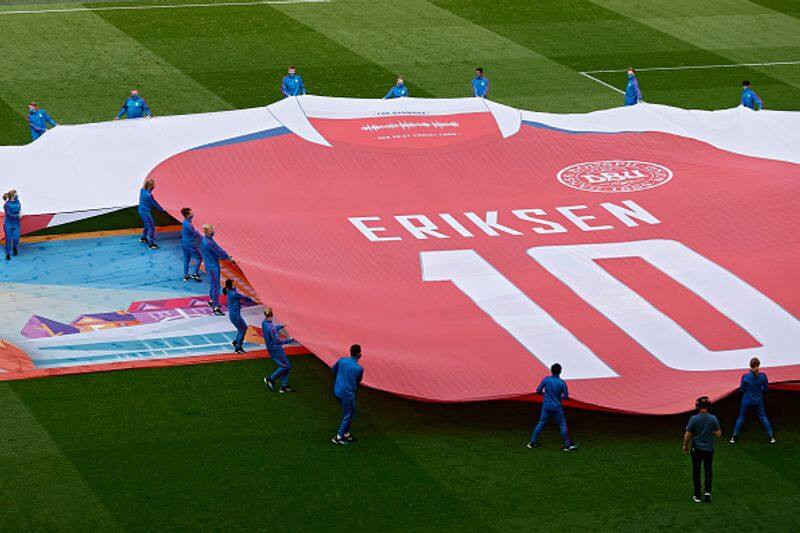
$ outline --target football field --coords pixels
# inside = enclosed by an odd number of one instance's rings
[[[766,403],[779,442],[772,447],[753,416],[736,446],[726,443],[738,409],[738,393],[713,406],[724,431],[715,459],[715,501],[711,506],[691,503],[690,463],[680,448],[687,415],[652,418],[567,409],[571,432],[581,447],[576,453],[562,453],[557,430],[547,427],[539,450],[525,449],[539,406],[510,402],[457,405],[419,403],[368,389],[361,392],[354,430],[360,441],[343,448],[330,444],[341,410],[331,395],[332,377],[327,367],[311,356],[295,356],[292,383],[300,392],[288,395],[266,392],[261,380],[272,363],[262,359],[182,367],[136,370],[0,383],[0,531],[51,530],[319,530],[325,528],[368,530],[597,530],[800,529],[800,394],[773,390]],[[742,80],[749,79],[768,109],[800,110],[800,2],[789,0],[592,0],[271,1],[213,0],[84,3],[0,1],[0,145],[28,143],[27,102],[35,100],[62,124],[111,120],[131,88],[138,88],[157,116],[264,106],[280,98],[279,83],[289,64],[296,65],[311,94],[380,98],[401,74],[414,97],[468,97],[475,67],[483,67],[491,81],[491,99],[522,109],[570,114],[621,106],[626,67],[634,66],[646,102],[703,110],[738,106]],[[59,228],[59,232],[128,227],[140,223],[131,211]],[[368,346],[363,361],[369,372]]]

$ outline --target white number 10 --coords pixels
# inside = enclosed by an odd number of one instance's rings
[[[664,364],[675,369],[691,371],[736,369],[745,366],[750,357],[759,356],[764,366],[780,366],[800,363],[800,322],[762,293],[723,268],[678,242],[670,240],[646,240],[634,242],[534,247],[526,251],[530,256]],[[570,379],[612,377],[617,374],[585,345],[473,250],[420,252],[423,281],[450,281],[545,365],[562,362]],[[737,324],[760,343],[760,347],[715,351],[709,350],[679,325],[601,267],[594,260],[639,256],[697,295]]]

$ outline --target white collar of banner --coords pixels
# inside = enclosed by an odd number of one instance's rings
[[[271,105],[267,109],[274,118],[290,131],[307,141],[326,146],[331,146],[327,139],[310,123],[309,118],[333,119],[348,119],[391,116],[425,116],[452,115],[470,113],[490,113],[494,118],[503,137],[507,138],[517,133],[521,125],[521,114],[519,110],[481,98],[435,99],[413,98],[402,98],[386,100],[323,97],[310,95],[304,95],[297,97],[290,97]]]

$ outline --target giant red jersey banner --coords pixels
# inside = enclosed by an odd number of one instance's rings
[[[279,127],[203,145],[170,157],[149,173],[157,180],[156,197],[174,214],[187,205],[194,209],[196,222],[215,224],[218,242],[236,259],[263,303],[274,306],[304,346],[330,364],[357,341],[364,349],[365,384],[401,395],[432,401],[467,401],[526,397],[554,362],[562,363],[572,398],[599,407],[637,413],[671,413],[691,409],[697,396],[721,397],[735,390],[750,358],[758,357],[772,382],[800,380],[800,234],[792,222],[800,197],[800,165],[732,153],[688,137],[656,132],[577,132],[522,120],[520,114],[473,108],[459,112],[429,104],[423,112],[406,112],[396,103],[393,113],[315,110],[310,106],[287,108]]]

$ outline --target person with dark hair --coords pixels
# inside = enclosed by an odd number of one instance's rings
[[[140,192],[138,212],[143,222],[143,232],[139,242],[147,245],[152,250],[156,250],[160,248],[155,242],[154,238],[155,232],[155,222],[152,213],[153,209],[164,212],[164,210],[155,199],[152,193],[155,187],[155,180],[152,178],[147,178]]]
[[[551,375],[543,378],[536,390],[536,394],[544,395],[540,418],[534,429],[531,439],[526,446],[530,448],[539,448],[538,437],[550,417],[558,423],[563,442],[563,451],[575,451],[579,446],[570,439],[564,414],[562,402],[568,398],[568,391],[566,383],[559,377],[563,369],[559,363],[551,365]]]
[[[183,255],[183,281],[186,282],[190,280],[201,282],[202,280],[199,274],[199,269],[202,262],[202,256],[198,247],[198,241],[201,237],[199,232],[194,227],[192,221],[194,215],[191,208],[185,207],[180,210],[183,218],[180,242]]]
[[[624,105],[627,106],[634,105],[642,101],[642,96],[636,76],[635,68],[629,67],[627,70],[627,78],[628,80],[626,85]]]
[[[740,390],[742,398],[739,415],[735,423],[732,435],[730,439],[730,443],[736,443],[742,424],[744,423],[747,412],[754,408],[758,418],[768,435],[768,443],[773,444],[776,442],[771,425],[765,413],[764,399],[764,395],[768,388],[768,380],[766,374],[760,372],[760,359],[753,357],[749,363],[750,371],[743,375],[740,382]]]
[[[273,321],[273,312],[272,308],[265,308],[264,313],[265,318],[262,322],[262,330],[267,350],[270,357],[277,365],[277,369],[269,376],[264,378],[264,382],[270,390],[275,391],[275,380],[280,379],[281,383],[279,391],[281,393],[296,392],[288,383],[288,378],[291,366],[283,348],[283,345],[290,343],[294,340],[290,336],[281,340],[279,332],[285,328],[287,324],[278,324]]]
[[[475,69],[476,77],[472,81],[472,92],[474,97],[478,97],[483,98],[487,97],[489,89],[489,80],[484,75],[483,69],[479,67]]]
[[[223,259],[234,260],[231,256],[214,241],[215,229],[213,225],[209,224],[202,225],[204,235],[201,240],[201,253],[209,279],[210,288],[209,293],[210,299],[209,304],[212,308],[214,314],[220,316],[224,314],[219,305],[220,267],[219,261]]]
[[[396,80],[394,87],[393,85],[382,99],[391,99],[400,98],[408,96],[408,90],[401,75]]]
[[[242,303],[253,303],[253,299],[240,294],[235,287],[233,279],[227,279],[222,293],[227,296],[227,303],[229,318],[231,322],[237,329],[237,333],[232,343],[235,349],[235,353],[244,353],[243,344],[248,327],[248,325],[241,315],[241,307]]]
[[[743,89],[741,99],[741,105],[750,109],[757,110],[763,109],[763,102],[759,96],[751,87],[750,81],[746,80],[742,82]]]
[[[18,197],[17,191],[12,189],[2,195],[4,203],[4,214],[3,223],[5,238],[5,260],[10,261],[12,254],[17,257],[20,237],[21,217],[21,204]]]
[[[692,465],[692,475],[694,492],[692,500],[696,503],[701,503],[701,489],[700,470],[702,465],[704,472],[704,498],[706,502],[711,502],[711,496],[713,472],[712,468],[715,439],[722,435],[718,418],[708,412],[711,404],[710,399],[706,396],[698,398],[695,405],[699,411],[688,420],[683,440],[683,453],[691,453]]]
[[[331,369],[335,375],[334,395],[342,406],[343,412],[343,417],[336,435],[332,440],[333,444],[346,445],[355,440],[349,431],[355,413],[356,393],[357,386],[361,383],[363,376],[363,367],[358,363],[362,355],[361,345],[353,344],[350,348],[350,357],[339,358]]]
[[[296,70],[294,66],[289,66],[287,75],[282,78],[281,89],[282,94],[286,97],[302,95],[306,95],[306,90],[302,78],[296,74]]]
[[[37,139],[47,131],[47,126],[50,125],[54,127],[58,125],[56,121],[50,117],[46,110],[39,108],[35,102],[30,102],[28,106],[28,116],[27,118],[30,130],[32,141]]]

